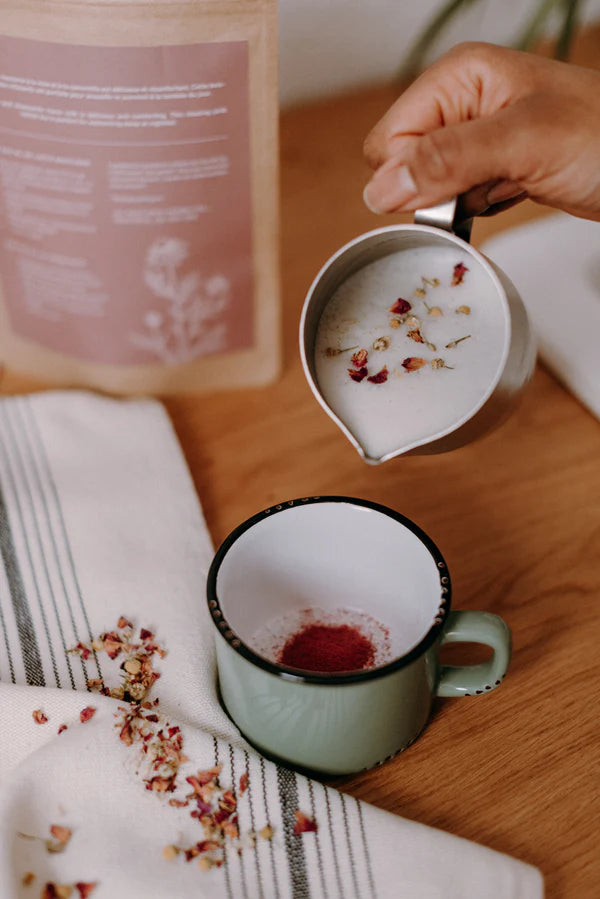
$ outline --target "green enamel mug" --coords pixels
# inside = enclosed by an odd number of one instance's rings
[[[339,495],[293,499],[264,510],[238,526],[219,547],[208,574],[207,595],[209,613],[214,625],[219,686],[223,705],[244,736],[261,752],[290,766],[331,775],[346,774],[376,766],[411,745],[427,725],[434,697],[482,696],[498,688],[505,676],[511,655],[511,635],[502,618],[484,611],[451,611],[451,579],[445,560],[434,543],[415,523],[389,508],[364,500]],[[356,670],[314,670],[290,665],[285,651],[306,621],[317,622],[339,635],[345,626],[365,639],[374,651],[369,665]],[[452,642],[474,642],[492,647],[492,656],[481,664],[455,666],[443,665],[438,658],[441,645]]]

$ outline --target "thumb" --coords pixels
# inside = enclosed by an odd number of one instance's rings
[[[364,201],[371,211],[378,213],[407,211],[439,204],[480,185],[505,181],[516,182],[514,196],[527,168],[528,147],[535,145],[526,123],[513,107],[487,117],[436,129],[424,135],[405,137],[394,156],[378,169],[364,191]]]

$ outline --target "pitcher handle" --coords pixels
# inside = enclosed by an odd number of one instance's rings
[[[472,224],[472,218],[465,221],[456,222],[458,211],[458,198],[454,197],[453,199],[445,203],[435,206],[416,210],[414,217],[415,224],[428,225],[453,233],[468,243],[470,240]]]

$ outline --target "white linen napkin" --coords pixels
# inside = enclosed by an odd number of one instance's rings
[[[596,416],[600,419],[600,375],[598,346],[600,339],[600,222],[594,222],[559,213],[505,231],[485,242],[480,249],[506,272],[520,292],[532,321],[538,340],[540,358],[557,379]]]
[[[165,411],[155,401],[117,401],[82,392],[56,392],[0,400],[0,717],[0,897],[61,896],[44,885],[74,886],[73,899],[86,895],[85,884],[95,884],[93,899],[143,899],[309,897],[408,897],[420,899],[537,899],[544,893],[539,870],[495,851],[381,811],[264,760],[245,743],[217,700],[212,628],[205,609],[204,585],[213,550],[185,463]],[[160,676],[147,698],[160,697],[160,720],[181,728],[187,760],[181,764],[175,793],[146,789],[139,745],[123,743],[115,726],[122,700],[85,691],[87,680],[103,676],[108,685],[118,684],[119,658],[111,663],[102,651],[85,659],[67,650],[114,628],[120,616],[151,630],[168,655],[155,659]],[[162,854],[165,846],[191,847],[205,838],[201,823],[190,815],[190,806],[175,807],[168,801],[191,792],[186,777],[221,763],[220,784],[238,791],[239,838],[228,840],[224,865],[201,871],[197,857],[187,863],[182,853],[169,860]],[[48,852],[45,843],[51,824],[73,831],[62,852]],[[294,834],[297,809],[318,825],[318,831]],[[91,720],[81,722],[81,711],[89,706],[96,710]],[[48,719],[39,725],[32,717],[36,709]],[[239,778],[246,773],[248,786],[242,795]]]

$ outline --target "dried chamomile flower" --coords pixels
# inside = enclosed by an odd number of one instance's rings
[[[406,321],[407,325],[410,329],[419,329],[421,326],[421,322],[418,317],[413,315],[409,317]]]
[[[462,314],[469,315],[471,314],[471,310],[469,306],[467,305],[460,305],[456,310],[457,315],[458,314]]]
[[[433,369],[440,369],[445,368],[452,369],[455,367],[448,366],[442,358],[436,358],[431,361],[431,365]]]
[[[389,320],[389,327],[393,329],[397,329],[400,328],[401,324],[403,323],[403,319],[396,318]]]
[[[381,336],[376,339],[373,343],[373,349],[377,351],[383,351],[388,349],[391,343],[390,337],[385,336]]]

